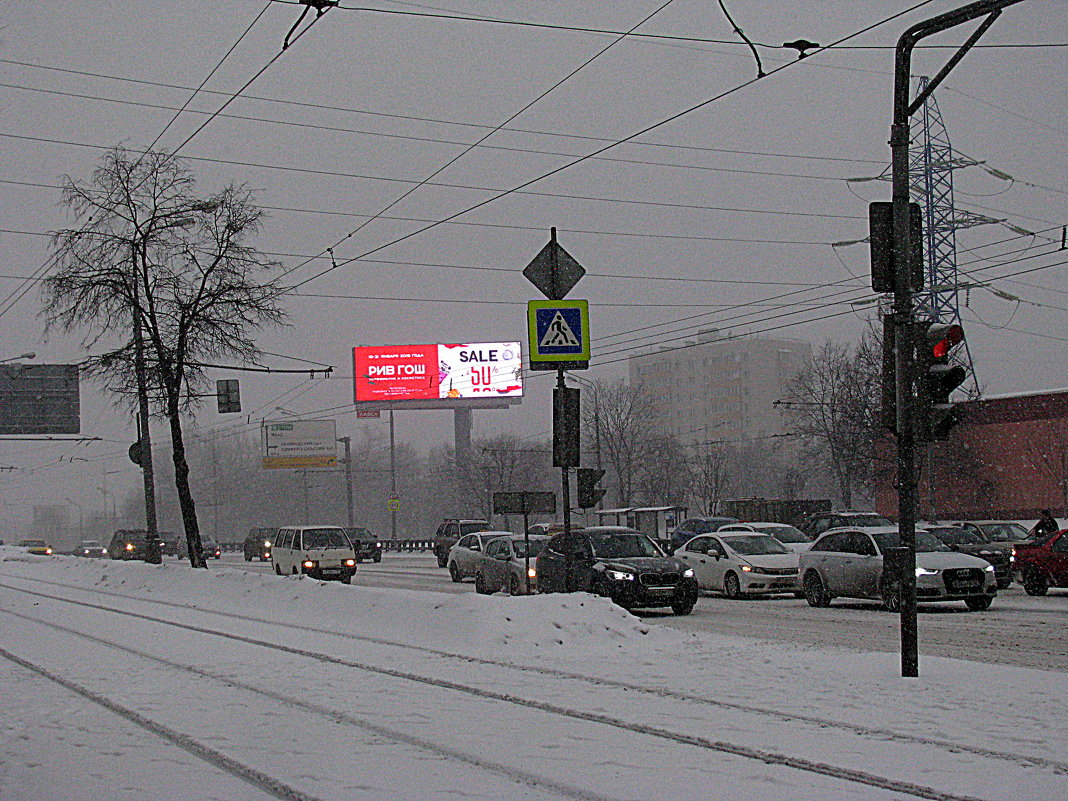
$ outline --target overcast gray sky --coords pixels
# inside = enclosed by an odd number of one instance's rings
[[[350,347],[354,345],[525,339],[525,301],[539,296],[519,273],[558,227],[560,242],[590,273],[570,295],[590,299],[594,366],[588,377],[620,376],[635,349],[681,344],[700,325],[818,342],[856,339],[872,312],[867,245],[831,246],[867,236],[867,202],[891,196],[888,182],[848,180],[880,175],[888,164],[894,43],[908,25],[964,4],[938,0],[884,23],[915,4],[886,0],[729,1],[726,8],[757,47],[767,77],[755,82],[756,62],[714,0],[588,2],[443,0],[436,4],[344,0],[279,56],[280,47],[303,7],[287,2],[16,2],[0,9],[0,132],[3,264],[0,268],[0,359],[34,349],[41,363],[71,363],[87,356],[77,338],[44,334],[34,278],[49,256],[49,233],[69,223],[59,202],[59,176],[88,177],[105,149],[121,143],[134,150],[151,144],[216,65],[223,63],[159,142],[189,159],[205,194],[231,182],[248,184],[271,215],[257,244],[295,270],[287,279],[295,285],[329,267],[328,246],[343,265],[295,289],[286,300],[291,326],[261,334],[263,350],[334,365],[331,380],[241,375],[245,413],[239,422],[206,408],[197,418],[201,434],[242,422],[253,433],[275,407],[338,416],[339,433],[353,433]],[[991,395],[1068,387],[1068,252],[1059,250],[1067,213],[1068,5],[1061,0],[1028,0],[1008,9],[938,91],[937,102],[956,151],[985,164],[954,173],[957,207],[1008,222],[959,232],[959,264],[979,286],[962,296],[963,316],[979,379]],[[104,438],[93,444],[0,443],[0,464],[21,468],[1,475],[0,525],[18,525],[47,484],[50,500],[90,495],[108,471],[110,488],[136,485],[137,473],[124,454],[135,427],[88,383],[83,386],[83,433]],[[534,436],[548,431],[550,378],[529,376],[527,401],[507,412],[476,413],[476,437],[507,429]],[[398,413],[399,436],[422,447],[451,438],[451,415],[441,411]],[[392,241],[667,120],[647,133],[394,245]],[[508,125],[354,235],[348,234],[566,77]],[[917,51],[913,73],[932,76],[953,51],[944,47]],[[859,36],[799,61],[781,43],[802,38],[828,45],[862,31]],[[262,74],[196,136],[205,119],[266,66]],[[927,41],[948,47],[962,42],[969,27]],[[264,362],[281,368],[303,365],[271,354]],[[612,43],[663,5],[632,37]]]

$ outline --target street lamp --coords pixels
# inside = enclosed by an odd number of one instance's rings
[[[32,352],[27,352],[16,356],[0,359],[0,363],[2,363],[24,359],[29,360],[36,358],[36,353]]]

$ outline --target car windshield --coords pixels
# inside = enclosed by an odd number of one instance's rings
[[[304,550],[338,547],[344,548],[350,545],[342,530],[335,528],[322,528],[318,529],[311,529],[303,531],[303,546]]]
[[[757,524],[748,524],[755,530],[772,536],[779,541],[785,543],[806,543],[810,542],[809,538],[804,535],[801,531],[792,526],[770,526],[764,527]]]
[[[522,559],[528,556],[532,558],[537,556],[542,550],[546,542],[546,539],[531,539],[529,542],[529,552],[526,546],[526,541],[523,539],[514,539],[512,542],[512,547],[516,557]]]
[[[980,525],[980,528],[990,541],[995,542],[1014,542],[1028,539],[1029,533],[1022,525],[1014,523],[991,523]]]
[[[604,559],[635,557],[658,557],[664,555],[660,548],[656,545],[645,535],[638,532],[614,532],[612,533],[590,533],[590,538],[593,548],[594,556]]]
[[[929,532],[948,545],[981,545],[986,543],[985,539],[975,532],[953,527],[941,527],[929,529]]]
[[[765,534],[751,534],[747,535],[724,536],[722,540],[730,548],[738,554],[745,555],[777,554],[789,553],[788,549],[775,538]]]
[[[24,547],[47,547],[47,543],[42,539],[29,539],[27,540],[23,540],[20,544]]]
[[[916,552],[922,552],[951,551],[949,547],[933,535],[924,531],[915,531]],[[885,553],[888,548],[900,547],[900,534],[896,532],[883,532],[873,534],[881,553]]]
[[[878,514],[860,514],[856,515],[841,515],[837,524],[839,526],[845,527],[849,526],[858,527],[873,527],[890,526],[894,525],[892,521]]]
[[[79,547],[88,548],[97,548],[102,547],[101,543],[97,541],[92,540],[88,541],[82,541]]]

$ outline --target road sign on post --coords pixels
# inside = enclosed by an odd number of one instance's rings
[[[553,227],[551,240],[538,254],[523,271],[523,275],[550,300],[562,300],[574,286],[585,274],[584,268],[557,243]]]
[[[590,357],[590,340],[588,300],[548,300],[544,301],[528,301],[528,328],[530,365],[532,370],[566,370],[587,369]]]

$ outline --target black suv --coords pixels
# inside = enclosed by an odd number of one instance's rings
[[[178,556],[178,546],[179,534],[172,532],[159,532],[160,545],[162,555]]]
[[[361,527],[343,528],[351,542],[358,562],[368,559],[376,563],[380,563],[382,558],[382,543],[369,529]]]
[[[582,529],[556,535],[546,545],[537,557],[536,569],[539,592],[565,592],[584,591],[608,597],[624,608],[670,607],[677,616],[691,613],[698,597],[698,586],[693,570],[681,561],[667,555],[646,535],[636,530],[623,527],[605,526]]]
[[[808,537],[813,540],[826,531],[833,528],[846,527],[871,528],[876,527],[894,527],[894,523],[885,517],[875,512],[843,510],[844,511],[828,511],[818,512],[808,516],[798,527]]]
[[[438,566],[443,568],[447,566],[449,551],[462,535],[491,529],[487,520],[463,520],[454,518],[445,520],[438,528],[435,534],[433,550],[436,557]]]
[[[245,561],[250,561],[254,558],[264,561],[269,561],[271,557],[271,549],[273,540],[278,531],[276,528],[262,527],[251,528],[244,541],[242,548]]]
[[[726,516],[706,516],[686,519],[670,533],[670,543],[669,548],[672,553],[694,537],[701,534],[713,533],[723,526],[739,522],[737,518]]]

